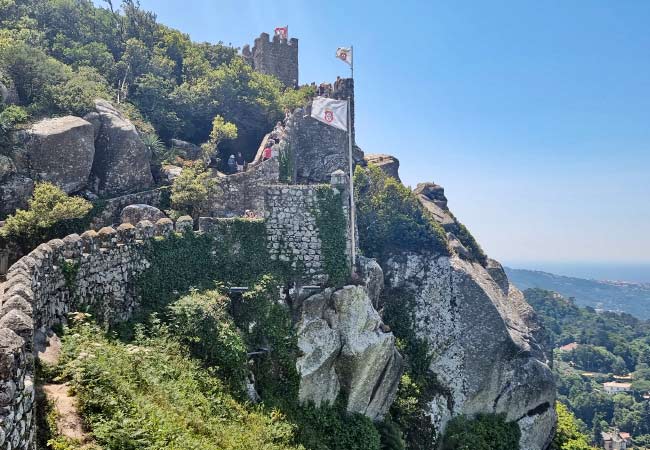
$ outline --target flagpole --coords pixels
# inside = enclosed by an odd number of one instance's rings
[[[352,99],[350,95],[348,98],[348,133],[349,155],[349,170],[350,210],[351,232],[351,243],[352,247],[351,251],[352,261],[351,271],[353,275],[356,271],[356,210],[354,194],[353,169],[353,153],[352,130]],[[354,84],[354,61],[355,57],[352,44],[350,47],[350,52],[352,56],[352,60],[350,65],[352,84]]]
[[[355,216],[356,216],[354,195],[353,172],[352,134],[351,105],[351,98],[348,98],[348,133],[349,155],[349,173],[350,207],[350,212],[351,250],[352,263],[351,266],[351,273],[354,274],[356,266],[356,221]]]

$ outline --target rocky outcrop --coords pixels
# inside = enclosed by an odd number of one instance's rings
[[[9,104],[19,104],[19,99],[18,94],[15,86],[12,80],[6,75],[0,71],[0,103]]]
[[[91,170],[95,153],[93,125],[79,117],[67,116],[63,117],[43,120],[36,123],[28,130],[25,146],[25,151],[29,166],[30,175],[32,179],[51,182],[59,186],[67,193],[79,191],[86,186]]]
[[[153,182],[153,178],[150,167],[151,153],[141,140],[135,127],[124,115],[111,104],[104,100],[95,100],[96,112],[88,114],[85,119],[93,124],[95,128],[95,157],[92,168],[92,173],[96,180],[95,190],[102,195],[107,196],[132,192],[145,189],[151,186]]]
[[[455,224],[455,220],[453,216],[450,212],[447,205],[447,199],[444,193],[444,188],[434,183],[429,182],[427,183],[419,183],[413,191],[423,205],[443,227]]]
[[[548,364],[549,359],[541,327],[536,323],[533,311],[516,288],[505,284],[507,280],[493,261],[487,269],[478,263],[464,260],[456,256],[449,257],[430,254],[408,253],[394,256],[387,261],[384,268],[388,285],[413,301],[414,332],[427,343],[432,357],[429,369],[437,378],[439,389],[425,411],[437,428],[442,431],[451,417],[460,414],[472,415],[478,413],[505,413],[508,420],[517,421],[522,431],[521,450],[544,450],[549,443],[555,422],[555,384]]]
[[[187,159],[194,160],[202,158],[202,151],[200,147],[196,145],[189,142],[177,139],[172,139],[171,144],[173,148],[181,152],[183,157]]]
[[[334,402],[341,389],[347,393],[347,412],[361,413],[375,420],[382,420],[395,397],[402,370],[402,357],[396,349],[394,335],[387,330],[378,313],[373,307],[366,289],[360,286],[347,286],[334,292],[330,289],[307,298],[303,303],[301,319],[297,325],[298,343],[301,355],[297,362],[297,368],[301,376],[299,396],[301,402],[313,402],[317,405]]]
[[[399,160],[393,156],[385,154],[366,154],[364,159],[367,164],[372,164],[377,166],[388,175],[400,181],[399,174]]]
[[[27,203],[33,192],[34,188],[34,183],[32,179],[15,173],[7,175],[0,185],[0,219],[14,213],[16,209],[26,207]]]
[[[147,220],[153,223],[157,222],[160,219],[166,218],[166,216],[159,208],[145,204],[132,204],[134,205],[129,205],[123,209],[120,215],[121,223],[129,223],[134,225],[143,220]]]

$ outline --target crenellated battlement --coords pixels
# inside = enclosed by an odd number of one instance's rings
[[[254,41],[252,50],[249,45],[245,45],[242,50],[242,56],[255,70],[265,74],[274,75],[286,86],[296,87],[298,84],[298,39],[294,38],[288,39],[282,39],[276,35],[271,39],[269,33],[262,33]]]

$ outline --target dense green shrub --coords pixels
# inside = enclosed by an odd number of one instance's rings
[[[175,215],[191,215],[195,220],[202,215],[207,216],[209,211],[221,189],[217,180],[214,178],[203,164],[199,163],[184,168],[179,176],[174,179],[172,186],[170,201]]]
[[[296,369],[296,361],[298,354],[297,339],[290,312],[287,306],[279,302],[278,287],[281,283],[278,279],[270,275],[264,275],[241,296],[233,299],[232,309],[235,322],[243,332],[246,343],[250,350],[257,353],[252,367],[259,393],[268,404],[286,409],[295,404],[298,394],[299,376]]]
[[[596,450],[588,444],[589,440],[587,436],[580,429],[580,427],[575,417],[564,404],[557,402],[555,406],[558,418],[557,423],[557,428],[552,442],[548,450]]]
[[[312,405],[305,405],[287,414],[287,418],[297,424],[295,440],[310,450],[379,450],[380,442],[380,435],[370,419],[360,414],[346,414],[345,409],[345,400],[342,396],[338,398],[334,405],[323,405],[317,408]]]
[[[360,249],[369,257],[384,258],[393,252],[416,251],[426,251],[449,254],[445,232],[422,206],[410,190],[375,166],[371,165],[367,168],[357,166],[354,177]]]
[[[381,441],[380,450],[406,450],[406,444],[403,438],[403,434],[399,426],[393,422],[389,418],[379,425],[380,439]]]
[[[193,291],[171,304],[169,308],[170,314],[169,320],[171,329],[181,342],[189,348],[193,356],[199,359],[209,366],[214,368],[221,379],[226,381],[233,392],[243,392],[246,375],[246,346],[242,337],[229,313],[230,305],[230,299],[217,290],[200,292]]]
[[[129,345],[106,338],[96,326],[82,325],[65,335],[60,365],[62,378],[68,381],[79,401],[80,412],[89,426],[92,438],[103,448],[117,449],[170,448],[185,450],[297,449],[301,448],[292,444],[294,428],[281,414],[244,406],[231,397],[213,370],[202,368],[200,364],[185,356],[185,349],[172,337],[166,326],[154,325],[146,335],[140,327],[136,334],[136,341]]]
[[[42,242],[55,237],[63,237],[68,233],[60,234],[60,232],[72,228],[76,221],[85,217],[91,212],[93,205],[85,199],[78,197],[70,197],[63,191],[52,183],[44,182],[36,185],[27,210],[18,210],[15,214],[8,217],[0,232],[0,239],[10,240],[18,245],[25,251],[29,251]]]
[[[414,324],[415,299],[412,294],[402,289],[386,289],[382,295],[382,300],[385,320],[397,338],[397,346],[405,361],[405,370],[400,381],[396,398],[389,412],[393,419],[403,432],[408,448],[414,450],[427,450],[437,441],[437,433],[429,417],[425,412],[427,403],[431,401],[434,394],[439,393],[445,394],[444,390],[438,385],[436,377],[429,369],[431,358],[427,343],[415,334]]]
[[[442,443],[442,450],[518,450],[521,433],[518,424],[514,422],[506,422],[505,415],[485,414],[480,414],[473,418],[469,418],[465,416],[458,416],[451,420],[447,426]]]

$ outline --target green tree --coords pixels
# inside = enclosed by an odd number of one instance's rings
[[[186,214],[192,216],[195,220],[202,214],[207,214],[213,201],[220,191],[219,183],[211,174],[202,163],[199,163],[188,167],[185,167],[179,176],[174,179],[170,198],[172,207],[176,215]]]
[[[556,433],[550,446],[549,450],[596,450],[588,444],[588,438],[580,429],[575,417],[564,404],[557,402],[555,406],[558,418]]]
[[[219,145],[222,141],[227,139],[229,140],[236,139],[238,135],[237,125],[225,121],[222,116],[218,115],[214,117],[212,124],[209,141],[203,144],[202,148],[206,156],[211,157],[217,154]]]
[[[442,450],[518,450],[521,433],[517,422],[507,422],[504,415],[486,414],[479,414],[475,418],[471,419],[465,416],[458,416],[451,420],[447,426],[442,444]]]
[[[19,210],[7,218],[4,226],[0,231],[3,238],[24,242],[28,246],[45,240],[53,228],[66,222],[86,216],[92,208],[92,204],[83,198],[77,197],[70,197],[63,191],[52,183],[44,182],[36,185],[27,210]]]

